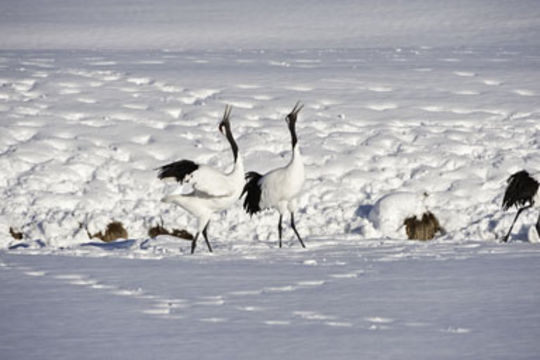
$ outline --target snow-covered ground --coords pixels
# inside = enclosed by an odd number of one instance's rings
[[[273,7],[261,1],[208,2],[95,2],[94,13],[80,1],[55,0],[46,2],[4,1],[0,8],[0,63],[0,343],[1,359],[139,358],[226,359],[234,358],[535,359],[540,352],[539,291],[540,250],[534,226],[538,213],[530,210],[520,217],[509,245],[499,243],[516,213],[500,210],[507,177],[520,169],[540,170],[540,6],[536,1],[376,2],[296,2]],[[277,249],[277,213],[268,212],[249,218],[238,204],[213,218],[208,233],[215,252],[209,255],[203,243],[191,257],[189,242],[172,237],[148,238],[148,229],[162,220],[167,228],[195,230],[195,220],[179,208],[159,200],[179,188],[158,182],[154,168],[185,157],[226,170],[232,165],[232,154],[216,127],[226,104],[233,105],[231,124],[247,169],[263,172],[288,162],[291,145],[284,118],[298,100],[305,104],[296,126],[306,165],[306,179],[296,220],[308,248],[300,249],[289,226],[285,226],[285,247]],[[426,207],[438,217],[447,234],[425,244],[404,240],[403,218]],[[130,238],[107,244],[89,239],[81,224],[86,224],[94,234],[113,220],[122,221]],[[9,227],[25,234],[21,242],[10,237]]]
[[[27,256],[4,254],[0,256],[1,302],[0,343],[3,359],[91,359],[100,358],[123,359],[276,359],[536,359],[539,351],[538,274],[540,270],[540,254],[537,246],[515,244],[506,247],[478,242],[471,242],[450,247],[444,244],[408,244],[401,242],[382,245],[378,242],[363,241],[354,245],[350,244],[299,251],[294,249],[268,251],[250,258],[238,256],[188,256],[178,259],[124,259],[54,256]]]
[[[376,200],[393,192],[428,193],[426,204],[441,220],[449,241],[482,240],[495,241],[505,233],[514,214],[500,210],[506,177],[523,168],[533,171],[540,168],[538,145],[540,130],[539,74],[540,54],[530,50],[405,48],[401,49],[347,50],[144,52],[73,52],[35,51],[3,53],[0,77],[3,121],[0,138],[2,174],[2,246],[14,245],[8,231],[10,225],[25,233],[33,246],[47,245],[42,251],[70,248],[89,240],[78,224],[88,222],[91,232],[102,230],[111,219],[123,221],[131,238],[144,241],[148,229],[163,217],[166,226],[194,229],[194,220],[180,209],[158,201],[177,187],[158,182],[154,168],[185,157],[224,169],[230,167],[233,155],[216,127],[226,103],[233,105],[231,123],[248,170],[263,172],[285,163],[290,155],[289,137],[284,118],[298,99],[305,104],[298,123],[299,142],[305,158],[307,179],[300,203],[299,228],[311,244],[329,236],[346,234],[352,242],[395,235],[396,229],[379,228],[368,215]],[[276,234],[276,214],[271,212],[251,219],[243,213],[240,200],[235,207],[214,219],[210,231],[219,252],[274,247]],[[515,230],[517,239],[525,240],[537,214],[531,211],[523,215]],[[385,216],[403,216],[395,210]]]

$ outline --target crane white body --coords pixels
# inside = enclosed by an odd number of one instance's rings
[[[302,188],[305,178],[304,167],[299,147],[297,144],[293,150],[291,160],[286,166],[279,168],[273,170],[264,175],[260,181],[261,191],[261,198],[260,207],[263,209],[274,208],[278,210],[280,214],[284,214],[287,210],[291,212],[295,211],[297,207],[297,198]],[[283,186],[285,184],[288,186]]]
[[[190,184],[194,191],[187,194],[174,194],[163,197],[162,202],[176,204],[197,218],[197,232],[192,242],[191,253],[194,252],[199,234],[203,234],[210,253],[212,249],[207,236],[207,230],[212,214],[228,209],[240,196],[245,182],[243,160],[238,153],[238,148],[231,131],[229,119],[231,108],[227,106],[222,120],[219,125],[219,129],[225,135],[231,146],[234,158],[234,165],[230,172],[224,173],[206,165],[200,165],[188,160],[182,160],[161,167],[159,177],[163,180],[173,179],[183,184]]]
[[[252,215],[264,209],[276,208],[280,214],[278,226],[279,240],[280,248],[282,244],[282,217],[288,210],[291,215],[291,226],[303,248],[305,246],[296,228],[294,220],[294,213],[297,208],[297,199],[300,193],[305,179],[304,166],[300,150],[297,141],[295,126],[297,115],[303,106],[297,103],[291,113],[287,115],[286,119],[291,136],[292,144],[292,152],[290,162],[285,166],[270,171],[264,175],[253,172],[247,173],[246,178],[248,180],[241,195],[246,194],[246,198],[244,202],[244,207],[247,212]]]
[[[209,221],[213,213],[219,212],[230,208],[233,204],[240,196],[244,183],[244,170],[242,157],[239,156],[231,172],[225,174],[220,171],[205,165],[200,165],[198,170],[193,173],[191,177],[182,182],[186,184],[190,184],[193,188],[193,192],[186,194],[174,194],[163,197],[162,201],[166,203],[172,203],[181,207],[197,218],[198,222],[197,232],[202,232],[204,228]]]

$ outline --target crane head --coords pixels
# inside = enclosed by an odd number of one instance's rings
[[[230,131],[230,123],[229,119],[232,108],[230,105],[226,105],[225,111],[224,112],[223,117],[218,126],[219,131],[223,134],[225,134],[223,130],[223,128],[224,128]]]
[[[304,105],[299,102],[301,101],[298,101],[295,105],[293,109],[286,117],[286,122],[287,122],[289,126],[294,125],[297,119],[297,114],[301,111],[304,106]]]

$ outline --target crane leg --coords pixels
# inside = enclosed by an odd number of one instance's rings
[[[209,222],[208,221],[204,228],[202,232],[203,235],[209,251],[210,252],[212,253],[212,248],[208,239],[207,235],[207,231],[209,224]]]
[[[535,226],[537,233],[539,236],[540,238],[540,214],[537,221],[537,222]]]
[[[191,254],[193,254],[195,250],[196,246],[196,244],[199,234],[199,232],[197,232],[193,240],[192,239],[191,250]]]
[[[514,225],[522,211],[532,207],[533,204],[529,204],[528,206],[523,207],[519,209],[511,225],[509,230],[502,240],[503,242],[507,242],[509,238]]]
[[[296,228],[294,218],[294,214],[295,213],[291,212],[291,226],[295,233],[302,247],[305,248],[304,242],[302,240]]]
[[[282,214],[280,214],[279,219],[278,225],[279,243],[279,248],[283,247],[282,246]]]

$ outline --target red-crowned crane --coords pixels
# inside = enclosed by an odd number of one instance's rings
[[[530,208],[536,203],[540,201],[538,189],[539,187],[539,182],[529,175],[527,171],[523,170],[511,175],[507,180],[508,185],[505,192],[502,206],[504,210],[508,210],[510,207],[515,206],[519,208],[508,232],[502,240],[507,243],[513,227],[519,216],[523,210]],[[538,235],[540,236],[540,215],[535,226]]]
[[[232,108],[227,105],[222,119],[218,126],[219,130],[226,138],[230,144],[234,158],[234,165],[232,171],[226,174],[209,166],[198,164],[190,160],[182,160],[160,167],[158,175],[159,179],[174,179],[182,184],[186,183],[191,185],[193,189],[192,193],[177,195],[171,195],[164,197],[162,201],[168,203],[173,203],[183,208],[198,219],[198,229],[191,245],[191,255],[195,250],[197,240],[201,232],[204,237],[209,251],[212,252],[212,248],[208,239],[207,232],[210,219],[212,214],[229,208],[240,196],[244,183],[244,168],[242,159],[238,152],[238,147],[233,136],[229,119]]]
[[[246,212],[252,215],[264,209],[273,208],[277,209],[279,213],[278,231],[279,235],[279,247],[282,248],[282,222],[283,214],[290,210],[291,216],[291,226],[295,233],[302,247],[306,248],[295,226],[294,213],[297,207],[297,198],[304,182],[304,167],[299,147],[297,143],[296,127],[297,115],[303,107],[298,101],[292,111],[286,116],[286,120],[291,137],[292,145],[292,156],[290,161],[286,166],[275,169],[263,175],[256,172],[248,172],[246,175],[247,182],[242,192],[242,195],[247,194],[243,205]]]

